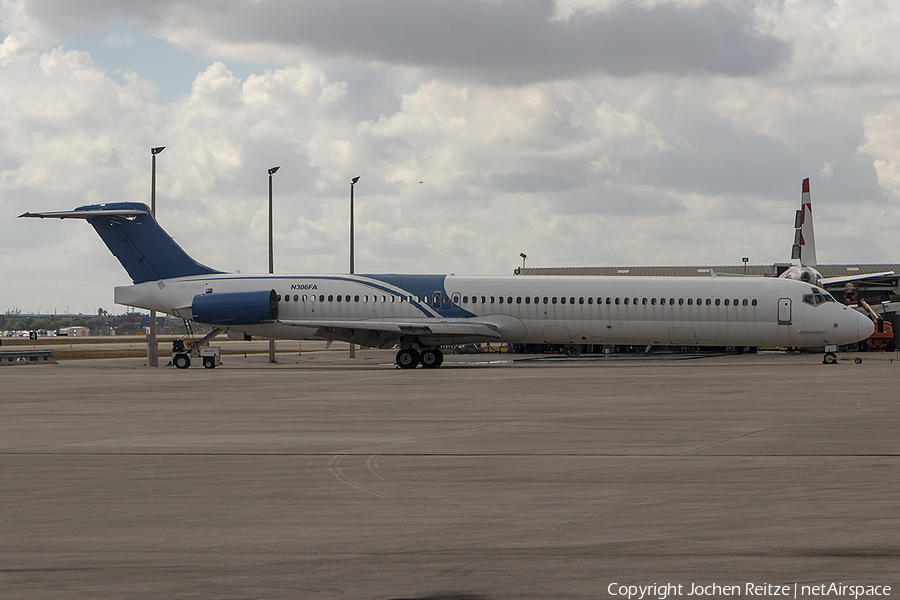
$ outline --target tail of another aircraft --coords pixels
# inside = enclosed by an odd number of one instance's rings
[[[95,229],[109,249],[121,263],[135,284],[178,277],[221,273],[194,261],[159,225],[145,204],[123,202],[79,207],[73,211],[42,213],[25,213],[20,217],[51,218],[79,218],[87,220]]]
[[[801,209],[797,211],[795,221],[795,232],[791,259],[799,261],[799,265],[811,267],[817,266],[810,194],[809,178],[803,180],[802,188]]]

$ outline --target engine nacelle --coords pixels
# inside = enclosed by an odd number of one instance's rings
[[[205,324],[220,325],[240,325],[255,324],[277,320],[278,314],[278,302],[275,290],[237,292],[201,294],[194,297],[191,306],[194,321]]]

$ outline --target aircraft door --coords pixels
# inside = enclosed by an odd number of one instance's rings
[[[781,298],[778,302],[778,322],[781,324],[787,324],[791,323],[791,299],[787,298]]]

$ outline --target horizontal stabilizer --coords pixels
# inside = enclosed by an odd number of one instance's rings
[[[33,213],[26,212],[18,217],[43,218],[57,218],[61,219],[72,218],[78,218],[85,219],[95,217],[135,217],[150,212],[142,209],[111,209],[107,210],[80,210],[53,212]]]

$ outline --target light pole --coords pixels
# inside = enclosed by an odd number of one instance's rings
[[[150,332],[147,353],[147,367],[158,367],[158,349],[157,334],[156,311],[151,309],[150,314]],[[155,147],[151,149],[152,162],[151,175],[151,214],[155,220],[156,212],[156,156],[163,151],[166,147]]]
[[[268,244],[269,266],[269,273],[274,274],[273,232],[273,175],[281,168],[277,166],[268,169],[269,183],[268,224]],[[269,344],[269,363],[275,363],[275,340],[270,337]]]
[[[522,268],[524,271],[525,267],[525,263],[527,256],[526,254],[522,253],[520,253],[520,256],[523,260],[523,264]]]
[[[354,254],[355,254],[354,241],[354,193],[355,185],[361,177],[358,176],[351,179],[350,186],[350,267],[349,271],[351,275],[355,273]],[[349,348],[349,358],[355,358],[355,345],[351,341]]]
[[[354,193],[355,185],[360,178],[358,176],[351,179],[350,188],[350,270],[350,274],[354,274],[355,270],[354,265]]]

